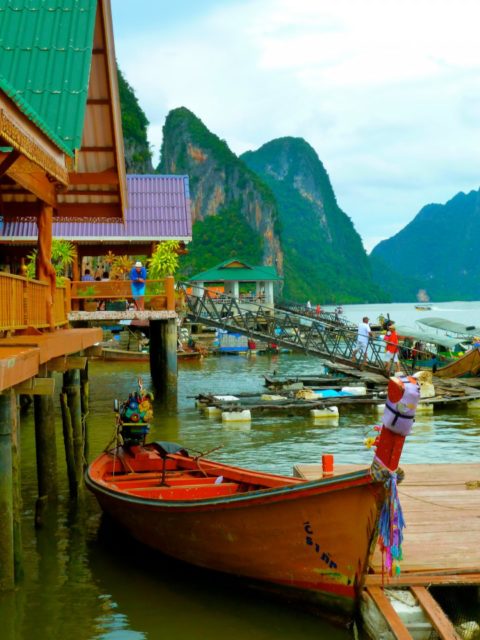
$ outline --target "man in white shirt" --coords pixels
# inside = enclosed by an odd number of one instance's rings
[[[369,317],[364,317],[358,328],[357,341],[355,347],[352,352],[352,362],[356,362],[357,353],[359,353],[361,358],[363,355],[363,366],[366,362],[367,356],[367,349],[369,341],[371,334],[371,329],[369,325]]]

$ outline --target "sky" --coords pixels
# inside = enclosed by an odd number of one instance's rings
[[[117,60],[149,121],[149,139],[157,166],[165,118],[170,110],[184,105],[194,113],[237,154],[256,149],[271,140],[285,136],[302,137],[314,148],[328,173],[340,207],[350,216],[368,252],[381,240],[398,233],[427,203],[445,203],[458,193],[480,189],[480,2],[476,0],[167,0],[111,0]]]

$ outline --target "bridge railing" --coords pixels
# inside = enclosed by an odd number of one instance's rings
[[[47,311],[48,298],[51,286],[47,283],[0,271],[0,331],[17,331],[32,327],[40,329],[49,327]],[[67,324],[68,320],[69,302],[67,288],[63,283],[56,286],[53,307],[54,326],[58,327]]]
[[[357,327],[331,324],[315,318],[309,318],[292,312],[257,304],[242,305],[242,301],[230,296],[223,295],[220,302],[215,293],[203,288],[201,296],[187,292],[187,285],[183,283],[178,284],[184,291],[187,312],[190,317],[198,321],[227,330],[243,333],[251,337],[276,343],[286,347],[313,354],[323,358],[335,361],[351,362],[357,341]],[[384,358],[385,344],[383,339],[371,339],[368,344],[366,362],[368,366],[378,371],[384,372]],[[359,362],[364,357],[359,354],[355,362]]]

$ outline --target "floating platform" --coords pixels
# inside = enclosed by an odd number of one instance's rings
[[[461,638],[450,621],[429,592],[428,587],[472,586],[477,588],[480,584],[480,463],[458,464],[413,464],[401,465],[405,472],[405,481],[399,485],[399,493],[406,524],[403,545],[403,558],[400,575],[392,578],[382,576],[382,558],[378,548],[373,556],[366,582],[362,608],[364,612],[375,604],[382,616],[393,637],[406,639],[414,637],[386,594],[385,589],[409,589],[425,614],[426,618],[441,638]],[[293,475],[310,480],[322,477],[322,464],[296,464]],[[334,474],[348,473],[366,467],[359,465],[335,465]]]

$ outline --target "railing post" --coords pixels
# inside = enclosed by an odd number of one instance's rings
[[[67,278],[64,279],[65,285],[65,292],[64,307],[65,317],[68,321],[68,315],[72,308],[71,301],[71,281]]]
[[[167,276],[165,279],[166,298],[167,302],[167,310],[171,311],[175,311],[175,297],[174,280],[174,276]]]

